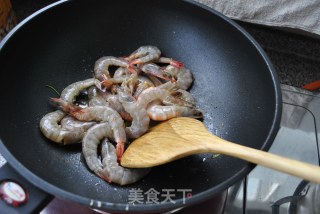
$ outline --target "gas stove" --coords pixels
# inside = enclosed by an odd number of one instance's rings
[[[320,210],[319,204],[314,202],[320,199],[320,187],[308,182],[292,176],[263,167],[257,165],[248,176],[228,189],[225,195],[222,195],[225,204],[223,213],[227,214],[240,213],[252,214],[271,213],[315,213],[316,210]],[[272,153],[317,165],[320,163],[319,143],[320,131],[319,125],[320,117],[320,94],[311,92],[285,85],[281,85],[283,100],[283,112],[279,131],[269,151]],[[54,213],[54,210],[49,212],[50,206],[50,202],[53,197],[32,185],[17,173],[7,164],[5,159],[0,154],[0,185],[4,184],[8,186],[12,182],[16,183],[21,187],[20,191],[25,194],[25,200],[21,200],[21,207],[18,202],[15,206],[10,205],[4,200],[0,200],[0,210],[5,213]],[[196,206],[191,209],[181,209],[175,213],[194,213]],[[204,213],[218,213],[215,210],[205,209]],[[202,204],[210,208],[213,202]],[[72,206],[72,203],[67,205]]]

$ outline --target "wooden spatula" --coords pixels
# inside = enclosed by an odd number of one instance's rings
[[[202,122],[191,118],[180,117],[169,120],[154,127],[144,135],[134,141],[127,149],[121,159],[121,165],[125,167],[134,168],[140,168],[151,167],[167,163],[183,157],[195,154],[209,153],[222,154],[239,158],[247,161],[253,163],[267,167],[289,174],[320,184],[320,167],[276,155],[266,152],[236,144],[222,139],[210,133],[203,124]]]

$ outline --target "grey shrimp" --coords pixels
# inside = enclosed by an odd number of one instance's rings
[[[103,81],[103,86],[107,89],[111,88],[112,91],[113,89],[111,87],[117,84],[121,84],[122,83],[129,80],[133,83],[130,84],[134,85],[137,83],[138,79],[138,73],[134,72],[135,73],[130,73],[130,71],[128,69],[119,67],[115,72],[112,78],[106,79],[108,80]],[[133,89],[132,90],[133,92]]]
[[[79,142],[82,138],[87,128],[89,128],[91,123],[87,124],[82,122],[82,128],[73,128],[72,130],[63,127],[59,124],[66,115],[63,111],[58,110],[47,114],[41,119],[40,124],[40,129],[43,134],[49,139],[55,142],[60,143],[65,145],[68,144]],[[95,80],[92,78],[76,82],[69,85],[62,91],[60,98],[66,102],[71,103],[75,102],[75,98],[82,90],[95,84]]]
[[[184,106],[177,106],[179,105],[166,106],[160,105],[157,103],[154,104],[149,106],[147,110],[149,118],[156,121],[162,121],[170,119],[176,117],[185,117],[202,118],[203,116],[203,112],[197,109]]]
[[[148,88],[153,87],[155,86],[152,81],[148,78],[144,76],[139,75],[138,78],[138,83],[134,92],[133,95],[134,98],[137,98],[142,92],[143,91]]]
[[[161,52],[157,47],[153,46],[142,46],[139,48],[126,58],[126,60],[130,61],[130,65],[132,66],[133,65],[146,63],[157,59],[160,57],[161,53]]]
[[[95,78],[92,78],[76,82],[71,84],[64,89],[61,94],[60,98],[69,103],[73,103],[75,100],[77,95],[83,90],[92,86],[96,84],[97,80],[93,79]]]
[[[165,68],[164,73],[165,75],[169,77],[173,77],[176,81],[178,84],[180,89],[187,90],[191,85],[194,79],[193,76],[192,72],[188,69],[184,67],[180,68],[175,67],[170,65],[169,65]]]
[[[134,92],[137,85],[139,81],[138,79],[138,75],[137,74],[133,74],[129,76],[130,77],[125,78],[121,85],[122,88],[128,93],[132,95]]]
[[[129,68],[129,64],[127,60],[124,59],[111,56],[106,56],[99,59],[95,62],[94,71],[95,78],[99,80],[101,84],[97,84],[97,87],[100,89],[104,88],[106,83],[104,82],[111,78],[109,70],[108,70],[110,66],[117,66],[127,68]]]
[[[76,143],[80,142],[84,135],[86,130],[93,125],[95,124],[93,123],[85,123],[80,126],[74,127],[73,128],[69,127],[63,127],[59,124],[61,120],[65,117],[65,113],[61,110],[57,110],[55,111],[47,114],[41,119],[40,124],[40,129],[43,135],[47,138],[54,142],[64,145]]]
[[[119,84],[120,84],[125,81],[131,77],[131,75],[121,75],[123,76],[113,77],[108,79],[104,81],[103,81],[102,85],[103,83],[103,88],[106,89],[111,89],[112,91],[112,86]],[[104,91],[103,89],[102,91]]]
[[[67,115],[60,121],[61,128],[66,129],[64,130],[75,131],[79,131],[83,133],[83,137],[85,133],[90,127],[91,127],[97,123],[92,121],[91,122],[81,121],[76,120],[74,117]]]
[[[118,94],[112,94],[108,92],[103,92],[105,93],[98,92],[107,102],[109,106],[118,112],[125,121],[132,121],[132,118],[128,112],[127,113],[119,100],[119,98]]]
[[[146,175],[150,172],[151,168],[143,168],[139,169],[125,168],[119,165],[116,158],[115,151],[116,151],[114,147],[111,143],[106,140],[102,142],[102,149],[101,151],[103,168],[102,173],[104,177],[108,178],[109,181],[112,182],[122,185],[127,185],[136,182]]]
[[[105,177],[102,172],[102,165],[101,161],[98,156],[98,152],[97,150],[100,143],[104,138],[109,138],[113,139],[114,135],[111,127],[108,122],[104,123],[101,123],[96,125],[89,129],[83,138],[82,148],[82,152],[84,156],[86,163],[90,170],[91,170],[100,177],[104,179],[110,181]]]
[[[83,138],[82,150],[87,166],[97,175],[103,179],[109,182],[113,182],[122,185],[129,184],[137,181],[150,171],[150,169],[127,169],[120,166],[117,161],[116,151],[114,147],[108,142],[109,139],[113,139],[114,135],[111,126],[107,123],[102,123],[96,125],[88,130],[87,134]],[[98,147],[103,139],[101,155],[103,159],[102,162],[98,156]]]
[[[132,118],[132,122],[130,127],[126,127],[126,131],[128,138],[134,139],[139,137],[147,131],[149,127],[149,124],[150,120],[147,114],[147,113],[146,109],[137,104],[136,100],[133,96],[123,91],[125,90],[119,90],[118,95],[119,93],[119,99],[127,113],[128,112]]]
[[[89,100],[88,105],[91,106],[109,106],[109,105],[102,95],[101,96],[100,90],[99,90],[94,86],[93,86],[88,89],[88,98]]]
[[[177,90],[177,86],[175,83],[169,82],[168,82],[156,87],[150,87],[146,89],[143,91],[142,92],[137,99],[137,102],[140,107],[146,109],[149,103],[150,103],[155,100],[160,100],[161,102]]]
[[[56,106],[60,109],[72,116],[81,121],[91,121],[104,122],[108,122],[112,128],[114,132],[114,137],[117,144],[117,157],[120,159],[124,151],[124,145],[126,142],[126,135],[124,127],[124,122],[118,112],[111,108],[107,106],[91,106],[85,108],[81,108],[72,104],[66,102],[60,99],[55,98],[51,98],[52,104]]]
[[[164,105],[177,105],[184,106],[192,108],[194,108],[196,105],[194,97],[191,94],[191,93],[185,90],[180,89],[178,90],[169,96],[164,99],[163,102]]]
[[[142,75],[139,75],[138,78],[139,82],[146,82],[150,85],[154,86],[152,81],[147,77]]]
[[[171,81],[172,79],[170,77],[166,76],[162,68],[159,66],[153,63],[146,63],[148,64],[143,64],[140,69],[146,74],[146,75],[151,76],[149,75],[154,76],[167,81]]]
[[[188,116],[198,118],[204,117],[201,111],[197,109],[184,106],[173,105],[171,106],[163,106],[157,105],[167,99],[173,94],[177,92],[177,84],[170,82],[166,83],[156,87],[152,87],[145,90],[141,93],[137,100],[138,105],[143,108],[148,108],[148,115],[151,119],[156,120],[164,120],[180,116]]]
[[[164,57],[160,57],[157,61],[156,59],[156,63],[167,63],[173,66],[178,68],[182,68],[184,66],[182,62],[175,60],[171,58]]]

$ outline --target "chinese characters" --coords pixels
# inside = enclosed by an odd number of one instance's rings
[[[165,189],[157,190],[153,188],[151,188],[148,190],[144,192],[142,189],[138,188],[133,188],[129,190],[129,193],[128,198],[129,204],[153,204],[170,203],[175,204],[177,199],[183,198],[182,199],[183,204],[185,204],[186,198],[188,198],[192,197],[192,189]]]

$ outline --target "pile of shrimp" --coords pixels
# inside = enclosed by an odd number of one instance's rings
[[[133,140],[139,137],[148,130],[151,121],[162,121],[181,116],[199,118],[203,116],[202,111],[196,108],[195,100],[187,90],[191,85],[194,79],[191,71],[180,62],[170,58],[162,57],[159,49],[154,46],[142,46],[126,57],[105,56],[97,60],[94,65],[93,78],[73,83],[64,89],[59,98],[51,98],[50,102],[58,109],[47,114],[40,120],[40,129],[44,136],[52,141],[62,145],[66,145],[82,142],[82,152],[89,169],[104,180],[122,185],[130,184],[136,182],[148,173],[151,169],[131,169],[122,167],[119,163],[126,146]],[[86,94],[81,106],[77,101],[79,94]],[[111,142],[117,143],[115,148]],[[110,71],[112,67],[116,69],[112,72]]]

